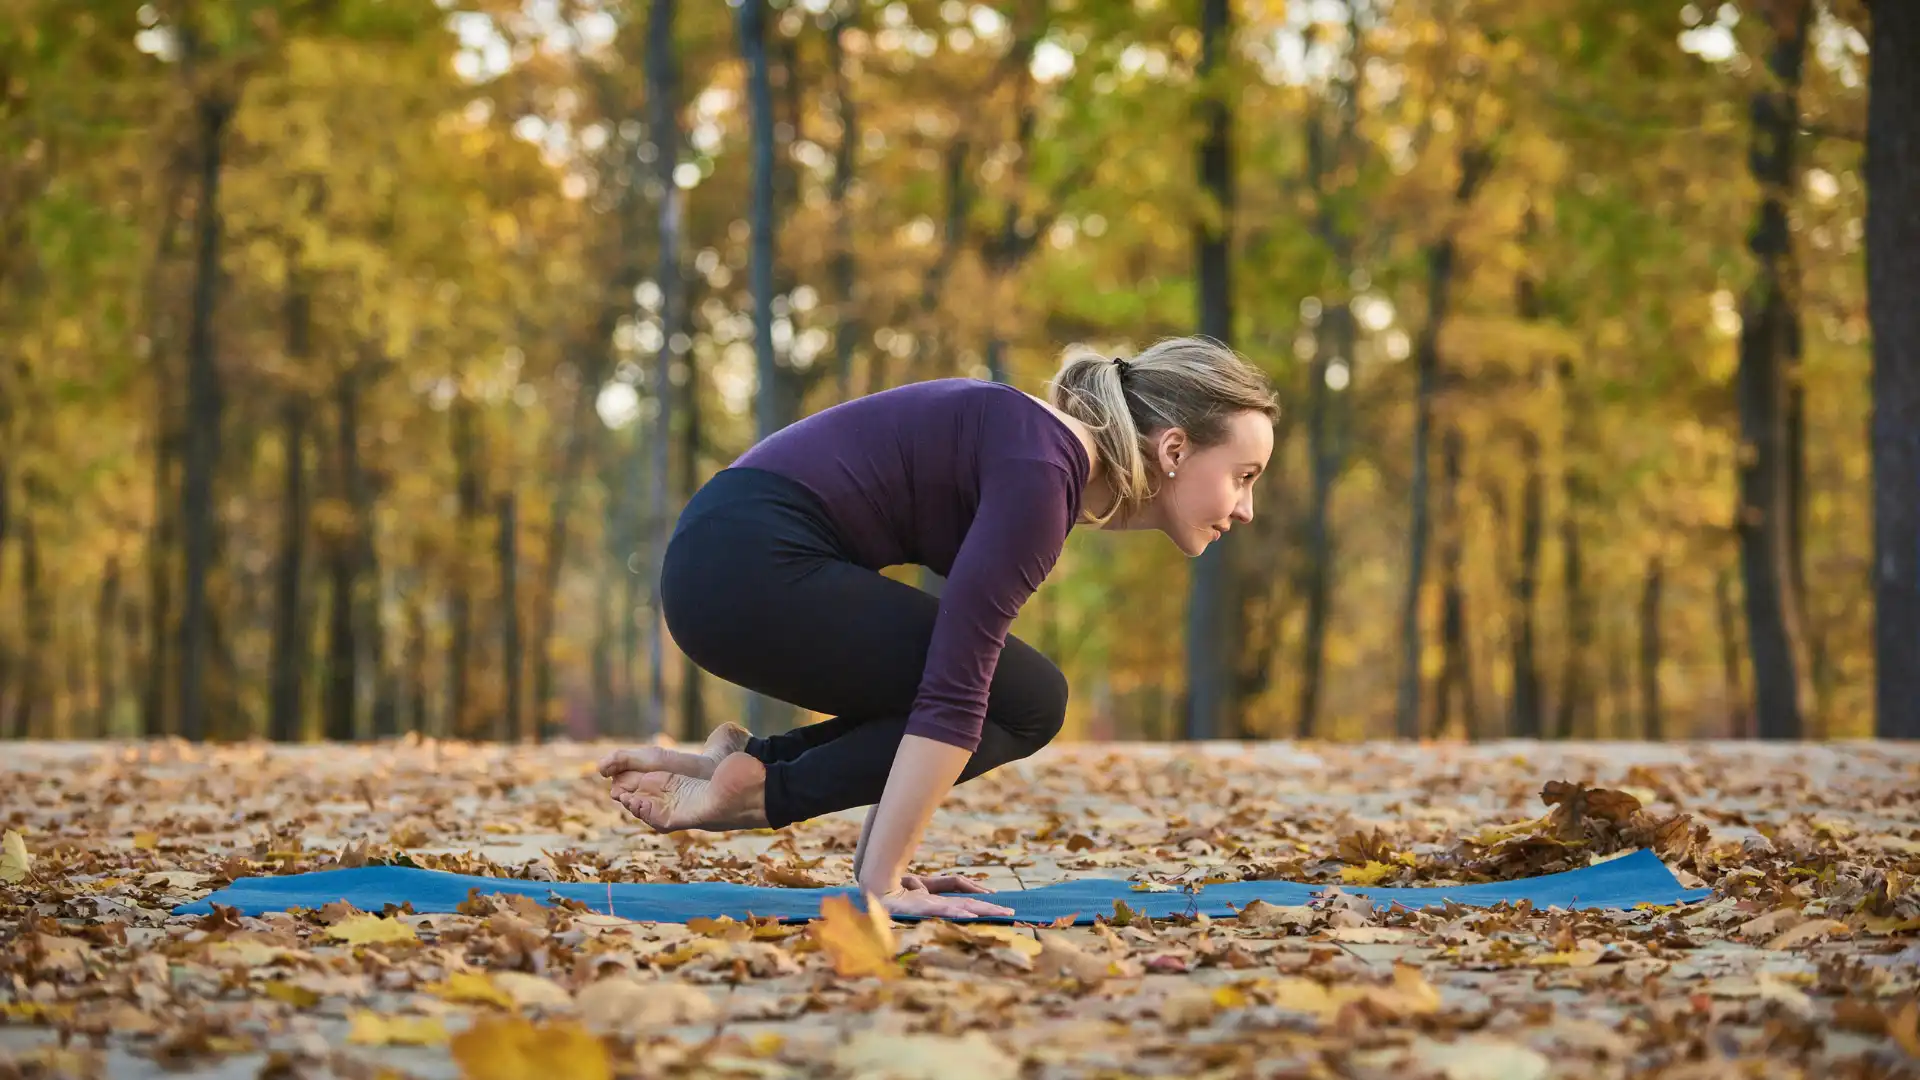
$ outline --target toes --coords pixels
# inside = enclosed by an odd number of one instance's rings
[[[640,761],[636,760],[636,751],[620,750],[609,754],[600,762],[599,772],[602,776],[614,777],[621,773],[636,771],[642,771]]]

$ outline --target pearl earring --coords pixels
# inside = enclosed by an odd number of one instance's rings
[[[1167,475],[1170,477],[1175,477],[1175,472],[1170,469]]]

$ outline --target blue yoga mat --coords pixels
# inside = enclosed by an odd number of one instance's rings
[[[197,902],[174,909],[176,914],[207,914],[215,903],[252,915],[298,907],[315,909],[342,899],[361,910],[379,912],[386,904],[410,903],[417,913],[452,912],[476,889],[482,894],[517,893],[547,904],[556,895],[585,903],[596,910],[637,921],[683,923],[695,917],[779,917],[784,923],[818,918],[822,898],[841,895],[860,900],[854,888],[796,889],[721,883],[625,883],[607,884],[551,883],[463,875],[405,867],[381,866],[240,879]],[[1659,858],[1645,849],[1594,866],[1521,880],[1442,887],[1394,888],[1342,887],[1344,891],[1366,895],[1382,907],[1396,902],[1412,909],[1452,901],[1473,907],[1528,900],[1536,907],[1627,909],[1641,904],[1670,905],[1705,899],[1711,890],[1684,888]],[[1096,915],[1113,916],[1117,900],[1132,910],[1157,918],[1179,913],[1227,918],[1256,898],[1275,905],[1303,905],[1326,886],[1275,880],[1204,885],[1198,893],[1137,891],[1124,879],[1100,878],[988,894],[993,902],[1015,909],[1016,916],[984,916],[963,921],[1049,923],[1072,915],[1076,924],[1091,925]]]

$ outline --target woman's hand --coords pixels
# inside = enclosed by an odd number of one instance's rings
[[[901,887],[908,890],[922,890],[932,893],[990,893],[994,891],[966,877],[957,875],[926,876],[910,874],[903,874],[900,880]]]
[[[897,886],[883,893],[863,885],[863,890],[873,896],[889,914],[952,919],[985,916],[1011,916],[1016,913],[1010,908],[981,900],[943,894],[950,892],[991,892],[983,887],[962,877],[953,876],[928,879],[913,875],[904,875]],[[929,884],[943,886],[937,889],[927,888]],[[956,883],[963,883],[971,888],[960,888]]]

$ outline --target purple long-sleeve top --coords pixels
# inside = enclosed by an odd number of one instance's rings
[[[954,378],[915,383],[842,403],[790,425],[759,442],[732,464],[789,476],[819,498],[850,555],[869,570],[908,563],[926,566],[946,577],[929,651],[905,731],[973,751],[979,744],[993,671],[1017,611],[1053,568],[1079,512],[1090,465],[1087,450],[1076,434],[1044,405],[1013,387],[979,380]]]

